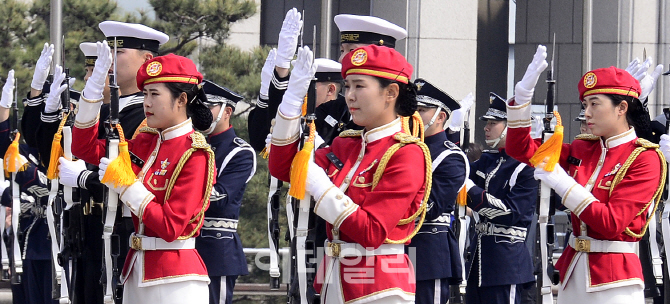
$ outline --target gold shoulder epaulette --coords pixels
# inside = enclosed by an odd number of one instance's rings
[[[649,149],[655,149],[660,147],[659,145],[642,138],[638,138],[636,141],[636,145]]]
[[[361,137],[362,131],[363,130],[355,130],[349,129],[342,131],[339,135],[339,137]]]
[[[587,140],[592,141],[599,140],[600,138],[601,137],[591,134],[580,134],[576,136],[575,139],[583,140]]]
[[[199,149],[209,149],[210,147],[205,138],[200,132],[195,132],[190,135],[190,137],[193,141],[192,144],[192,148]]]
[[[394,135],[394,139],[395,139],[404,144],[421,142],[420,141],[420,139],[418,138],[403,132],[399,132]]]
[[[146,126],[139,129],[140,134],[141,133],[146,133],[157,134],[159,133],[157,129]]]

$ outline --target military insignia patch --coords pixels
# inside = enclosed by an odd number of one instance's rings
[[[161,164],[161,169],[155,171],[153,175],[162,176],[166,175],[167,171],[167,167],[168,167],[170,163],[167,158],[165,160],[160,162]]]
[[[584,78],[584,86],[587,88],[593,88],[597,83],[597,78],[595,74],[596,73],[590,72],[586,74]]]
[[[358,49],[360,50],[355,51],[351,58],[351,63],[356,66],[360,66],[366,63],[368,58],[367,52],[362,49]]]
[[[160,74],[162,70],[162,65],[160,62],[156,61],[149,63],[146,69],[147,75],[154,77]]]
[[[417,91],[420,91],[421,89],[425,84],[425,82],[416,82],[415,84],[417,88]]]

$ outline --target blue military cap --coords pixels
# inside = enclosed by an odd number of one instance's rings
[[[581,109],[580,113],[579,114],[574,120],[574,121],[578,121],[582,122],[586,121],[585,116],[585,109]]]
[[[489,92],[490,105],[485,115],[481,116],[479,119],[483,121],[494,120],[507,120],[506,105],[505,100],[493,92]]]
[[[206,105],[211,106],[215,106],[221,104],[225,104],[230,107],[235,108],[238,101],[242,100],[244,97],[232,91],[209,80],[204,79],[202,88],[206,94],[207,100]]]
[[[434,108],[435,106],[440,108],[449,114],[454,111],[460,108],[460,104],[448,94],[444,92],[438,88],[434,86],[427,81],[420,78],[413,81],[417,88],[417,102],[418,106]]]

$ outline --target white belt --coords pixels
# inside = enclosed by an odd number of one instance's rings
[[[327,246],[325,250],[327,256],[332,257],[355,257],[364,256],[387,255],[393,255],[404,254],[404,244],[383,244],[379,247],[375,249],[371,248],[364,248],[359,244],[355,243],[327,242]]]
[[[569,241],[569,245],[574,249],[579,252],[594,253],[635,253],[635,242],[614,241],[602,240],[598,240],[590,238],[578,237],[580,238],[575,238],[574,235],[571,235]]]
[[[172,242],[167,242],[161,238],[144,236],[133,233],[130,238],[130,247],[135,250],[172,250],[191,249],[195,249],[195,238],[191,238],[183,240],[176,240]]]
[[[507,237],[518,240],[525,240],[527,233],[527,229],[525,228],[513,226],[509,226],[487,222],[483,223],[479,223],[475,225],[476,230],[480,235],[499,236],[503,237]]]

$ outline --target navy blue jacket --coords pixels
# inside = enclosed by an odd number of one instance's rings
[[[468,206],[478,214],[480,228],[488,225],[495,235],[477,232],[477,238],[472,243],[470,249],[472,262],[469,268],[468,276],[479,276],[479,286],[485,286],[519,284],[534,281],[533,268],[533,263],[523,237],[517,237],[522,233],[526,233],[531,225],[537,199],[538,183],[533,176],[533,169],[507,155],[504,150],[499,151],[487,151],[482,154],[481,158],[470,165],[470,179],[476,184],[468,192]]]
[[[425,138],[425,142],[429,149],[434,162],[444,152],[444,156],[439,164],[433,163],[433,167],[437,166],[433,172],[432,179],[432,187],[428,203],[428,207],[425,220],[417,235],[412,239],[409,248],[416,248],[416,280],[449,279],[450,284],[458,284],[461,280],[462,266],[460,261],[457,238],[450,227],[451,214],[454,210],[458,192],[465,182],[466,174],[467,158],[457,146],[448,140],[446,132],[441,132],[432,136]]]
[[[248,275],[247,263],[240,238],[236,230],[243,195],[247,184],[255,172],[256,167],[255,152],[250,145],[236,135],[232,127],[225,131],[209,137],[208,140],[214,151],[217,171],[217,176],[210,200],[210,205],[205,214],[205,218],[200,234],[196,240],[196,248],[204,261],[210,276]]]

